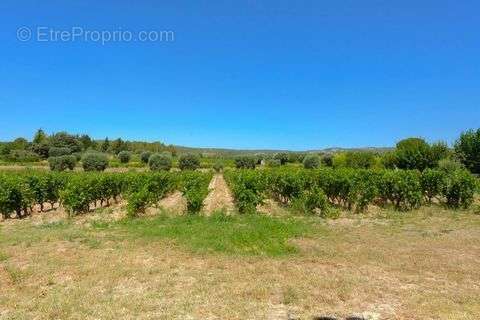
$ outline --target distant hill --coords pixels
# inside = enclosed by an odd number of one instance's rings
[[[177,150],[178,153],[201,153],[206,156],[232,156],[246,154],[273,154],[281,152],[296,153],[334,153],[338,152],[361,151],[368,151],[373,152],[382,153],[393,150],[395,148],[387,147],[374,147],[352,148],[330,147],[332,148],[319,149],[300,151],[283,150],[267,149],[239,149],[217,148],[202,148],[190,147],[174,145],[173,147]]]

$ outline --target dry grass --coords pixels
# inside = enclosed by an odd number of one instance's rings
[[[297,218],[313,226],[318,232],[302,238],[293,238],[289,241],[300,249],[298,253],[275,257],[259,255],[193,252],[173,239],[133,237],[125,228],[117,227],[98,228],[91,224],[66,222],[62,220],[53,223],[33,224],[34,218],[0,224],[0,319],[282,319],[288,314],[304,319],[325,315],[344,317],[357,314],[379,319],[480,319],[480,216],[469,213],[455,213],[434,206],[414,212],[397,214],[380,210],[370,217],[347,216],[327,223],[317,218]]]

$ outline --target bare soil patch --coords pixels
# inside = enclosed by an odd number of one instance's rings
[[[209,186],[210,192],[204,201],[204,207],[203,211],[208,215],[216,211],[224,211],[227,213],[232,213],[235,209],[233,198],[232,194],[225,181],[222,174],[215,174],[212,179]]]

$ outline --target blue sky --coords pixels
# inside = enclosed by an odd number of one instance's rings
[[[1,0],[0,5],[0,141],[20,136],[31,136],[39,126],[49,132],[64,130],[77,133],[87,133],[96,138],[104,137],[147,140],[191,146],[292,149],[297,150],[330,147],[392,146],[399,139],[410,136],[420,136],[432,141],[441,139],[452,143],[462,130],[480,127],[480,1],[395,1],[314,1],[255,1],[139,1],[63,1],[59,0],[25,1]],[[176,34],[174,42],[109,42],[103,45],[94,41],[40,42],[33,40],[22,42],[17,39],[17,29],[24,26],[34,31],[39,27],[68,31],[75,27],[91,30],[115,31],[172,30]]]

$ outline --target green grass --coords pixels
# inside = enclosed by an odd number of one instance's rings
[[[226,216],[220,212],[209,217],[195,215],[179,216],[174,217],[163,215],[150,219],[134,219],[121,221],[115,224],[100,223],[93,225],[97,228],[104,229],[111,227],[117,228],[136,238],[145,239],[149,241],[160,239],[172,240],[176,243],[195,252],[203,253],[214,252],[238,255],[252,255],[279,256],[297,252],[297,248],[288,241],[296,237],[307,236],[313,232],[313,227],[303,219],[288,217],[277,218],[261,215],[244,215]]]

